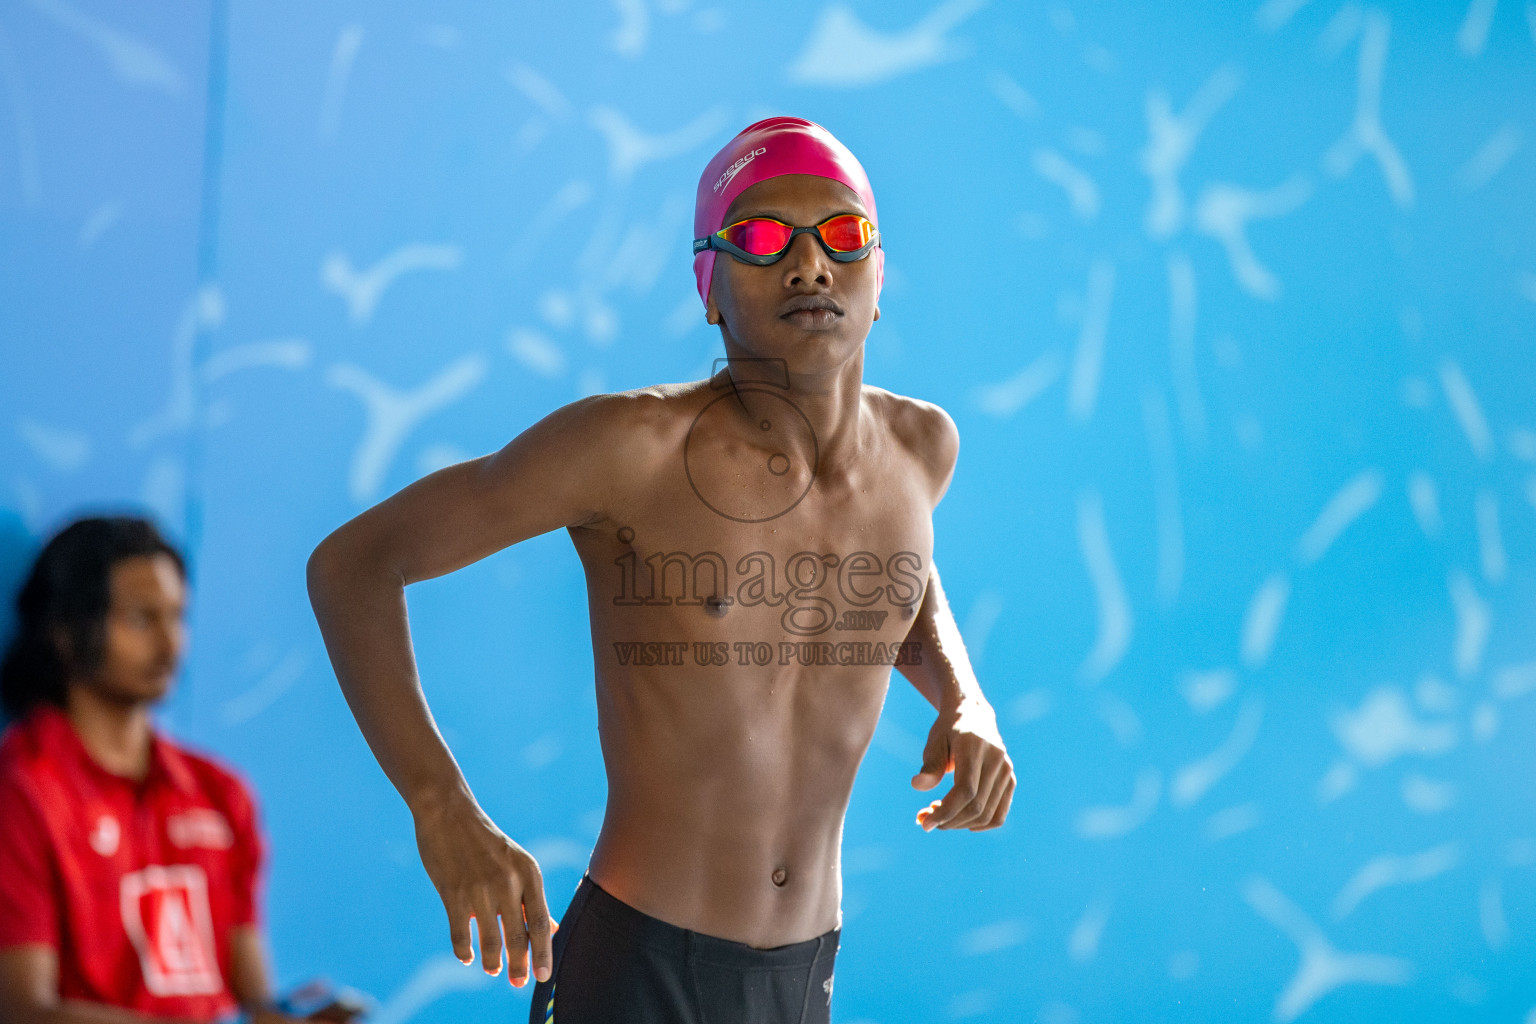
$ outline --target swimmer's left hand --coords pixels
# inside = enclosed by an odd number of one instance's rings
[[[978,832],[1000,826],[1007,817],[1016,785],[1014,770],[997,727],[995,711],[982,699],[966,699],[951,706],[944,704],[928,735],[923,755],[923,769],[911,779],[914,789],[931,790],[941,783],[944,775],[953,771],[953,784],[945,797],[917,813],[917,822],[924,830],[965,828]]]

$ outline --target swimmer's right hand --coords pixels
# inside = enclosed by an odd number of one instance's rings
[[[547,981],[553,969],[552,934],[556,927],[548,912],[540,869],[532,856],[500,831],[467,792],[448,799],[430,801],[414,812],[416,837],[422,861],[443,902],[448,917],[453,951],[462,963],[473,962],[470,921],[477,921],[483,969],[493,976],[501,971],[503,947],[507,954],[509,981],[520,988],[527,980],[530,945],[535,978]]]

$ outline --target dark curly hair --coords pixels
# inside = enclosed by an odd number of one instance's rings
[[[11,719],[19,719],[39,704],[65,705],[68,679],[72,671],[90,672],[98,667],[104,654],[104,620],[110,607],[112,570],[121,560],[162,554],[171,557],[184,579],[187,571],[182,554],[165,539],[150,519],[124,515],[89,517],[76,520],[56,534],[40,551],[16,599],[17,632],[0,663],[0,705]],[[60,628],[66,633],[73,656],[67,662],[54,638]]]

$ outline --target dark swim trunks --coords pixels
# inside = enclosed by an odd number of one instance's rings
[[[529,1024],[829,1024],[834,960],[839,947],[839,928],[800,943],[762,949],[684,929],[645,914],[614,897],[584,875],[555,935],[553,945],[554,970],[550,981],[535,984]]]

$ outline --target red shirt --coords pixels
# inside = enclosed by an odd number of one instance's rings
[[[60,998],[104,1003],[153,1015],[213,1020],[238,1010],[231,989],[230,929],[256,923],[255,885],[262,855],[253,802],[245,786],[227,770],[176,745],[157,733],[152,740],[151,769],[142,783],[112,774],[93,761],[62,710],[44,705],[8,729],[0,743],[0,948],[40,942],[58,951]]]

